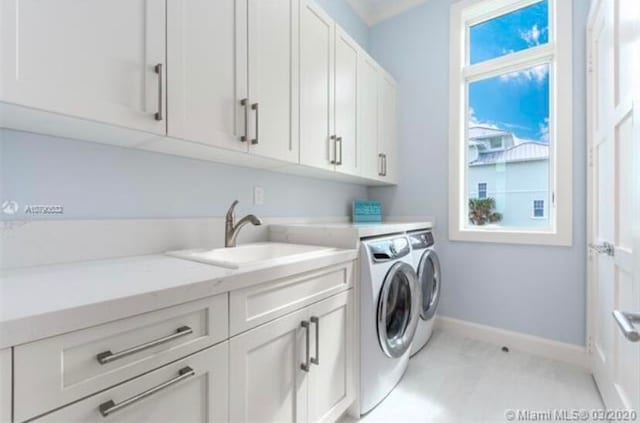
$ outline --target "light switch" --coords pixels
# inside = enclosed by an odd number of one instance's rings
[[[263,187],[257,186],[255,187],[254,188],[254,205],[263,205],[264,203],[264,191]]]

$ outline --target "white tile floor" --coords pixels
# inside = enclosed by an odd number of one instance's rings
[[[376,408],[362,419],[363,423],[382,422],[406,423],[411,422],[463,423],[470,422],[506,422],[505,411],[511,409],[519,409],[541,411],[552,409],[602,409],[602,402],[591,375],[578,367],[516,351],[505,353],[498,346],[436,330],[427,346],[412,358],[406,374],[394,391]]]

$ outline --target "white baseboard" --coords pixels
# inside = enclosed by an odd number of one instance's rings
[[[484,341],[501,346],[506,346],[512,349],[576,365],[590,371],[588,356],[585,348],[575,345],[497,328],[443,316],[438,316],[435,323],[435,327],[445,331],[455,333],[470,338]]]

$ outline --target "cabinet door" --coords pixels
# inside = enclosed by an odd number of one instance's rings
[[[317,360],[318,365],[312,365],[309,377],[309,421],[335,421],[353,402],[355,395],[355,388],[353,376],[354,334],[353,324],[354,320],[352,290],[345,292],[311,306],[309,310],[312,340],[311,347],[312,358]]]
[[[0,350],[0,423],[8,423],[12,421],[12,359],[11,348]]]
[[[384,155],[384,161],[382,164],[382,179],[389,182],[397,182],[397,114],[397,91],[395,81],[383,72],[380,72],[381,76],[379,80],[378,109],[380,114],[379,119],[379,128],[378,149],[380,154]]]
[[[52,1],[30,0],[3,0],[0,4],[0,40],[1,61],[0,100],[44,110],[160,134],[166,134],[164,106],[165,70],[165,0],[60,0]]]
[[[358,46],[344,31],[336,27],[335,37],[335,132],[337,139],[336,149],[338,157],[336,171],[351,174],[357,174],[358,170],[356,129],[357,123],[357,86]]]
[[[305,165],[326,169],[335,169],[335,149],[333,100],[334,88],[334,39],[335,33],[333,20],[319,8],[310,2],[303,0],[300,16],[300,162]]]
[[[245,152],[248,148],[246,137],[249,104],[240,102],[247,97],[246,1],[237,0],[167,0],[167,36],[168,86],[168,110],[170,118],[168,122],[168,134],[173,137]]]
[[[229,379],[228,366],[228,341],[201,352],[132,380],[73,404],[35,420],[37,422],[63,422],[67,423],[84,422],[104,422],[106,416],[109,422],[119,423],[124,422],[208,423],[228,421],[228,383]]]
[[[231,339],[230,346],[230,420],[234,422],[257,422],[261,421],[294,422],[305,421],[307,417],[307,373],[301,369],[301,363],[305,362],[307,331],[301,327],[301,322],[307,319],[308,309],[303,309],[244,333]]]
[[[248,79],[250,110],[250,123],[249,128],[251,153],[263,156],[298,163],[298,122],[297,118],[298,100],[298,11],[299,0],[248,0]]]
[[[360,52],[358,66],[358,125],[357,129],[359,165],[360,175],[366,178],[371,178],[376,179],[380,176],[381,170],[381,160],[379,156],[378,145],[378,88],[379,70],[377,65],[365,52]]]

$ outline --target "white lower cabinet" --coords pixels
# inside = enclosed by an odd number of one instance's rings
[[[353,372],[353,359],[352,294],[349,290],[232,338],[230,344],[230,417],[233,422],[275,421],[282,422],[313,421],[335,421],[352,402],[354,397]]]
[[[79,422],[103,422],[107,416],[109,422],[198,423],[228,421],[228,368],[229,342],[224,342],[120,385],[46,415],[35,421],[72,423]]]

